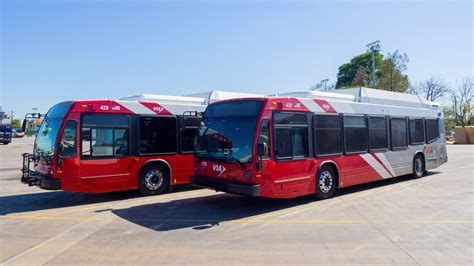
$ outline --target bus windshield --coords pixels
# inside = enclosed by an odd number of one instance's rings
[[[197,144],[195,153],[196,157],[203,158],[221,160],[230,163],[248,163],[252,161],[252,150],[255,131],[259,115],[263,105],[263,101],[251,100],[234,101],[219,103],[208,106],[204,115],[197,139]]]
[[[64,102],[56,105],[51,108],[46,115],[37,133],[34,148],[34,154],[42,157],[49,158],[54,154],[55,142],[60,128],[63,120],[65,116],[72,104],[73,103],[68,102]]]

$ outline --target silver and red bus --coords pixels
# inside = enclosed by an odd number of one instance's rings
[[[77,192],[106,192],[137,189],[143,194],[148,195],[161,194],[176,185],[187,184],[193,172],[193,156],[195,139],[200,121],[200,115],[205,109],[208,103],[224,99],[248,96],[252,94],[213,91],[199,94],[200,97],[144,94],[125,97],[118,100],[96,100],[63,102],[52,107],[44,117],[36,136],[33,153],[23,155],[23,164],[21,182],[51,190],[63,190]]]
[[[411,175],[416,178],[422,177],[426,171],[437,167],[446,162],[447,158],[442,108],[436,103],[426,101],[414,95],[362,88],[353,88],[332,93],[318,92],[298,92],[248,99],[234,99],[210,104],[204,112],[197,140],[195,155],[195,173],[191,180],[192,184],[234,194],[275,198],[289,198],[312,194],[321,199],[329,198],[339,188],[405,175]]]

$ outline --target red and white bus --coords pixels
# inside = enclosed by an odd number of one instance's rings
[[[227,95],[221,91],[219,96],[215,91],[208,94],[208,98],[154,95],[149,94],[125,97],[120,100],[100,100],[63,102],[52,107],[46,115],[37,133],[33,153],[23,155],[23,167],[21,181],[44,189],[80,192],[106,192],[135,189],[146,195],[161,194],[174,185],[189,183],[189,178],[193,173],[193,161],[194,143],[200,120],[199,114],[203,112],[209,102],[236,97],[244,97],[248,94],[231,93]]]
[[[192,184],[234,194],[275,198],[289,198],[311,194],[320,199],[329,198],[339,188],[410,174],[414,177],[422,177],[427,170],[435,168],[447,161],[442,108],[438,104],[421,99],[417,96],[365,88],[354,88],[333,93],[315,92],[297,92],[260,98],[231,100],[210,104],[205,111],[197,139],[195,155],[195,174],[191,179]]]

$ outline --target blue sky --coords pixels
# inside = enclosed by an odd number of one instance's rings
[[[374,40],[381,40],[384,55],[397,49],[408,54],[410,59],[407,72],[412,83],[439,74],[449,83],[454,84],[473,71],[473,5],[471,1],[297,1],[98,1],[45,1],[1,0],[1,104],[5,110],[13,110],[20,116],[37,106],[44,113],[52,105],[63,100],[113,98],[139,93],[182,94],[206,91],[214,89],[263,93],[306,89],[326,77],[335,83],[338,66],[366,50],[365,45]]]

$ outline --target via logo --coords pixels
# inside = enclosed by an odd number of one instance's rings
[[[214,164],[213,167],[213,171],[218,172],[219,172],[219,175],[217,176],[221,176],[226,170],[226,168],[222,165],[218,165]]]
[[[331,106],[328,104],[324,104],[323,103],[322,108],[327,112],[331,110]]]
[[[431,146],[427,146],[425,149],[426,153],[429,154],[433,154],[433,147]]]
[[[162,107],[155,106],[154,108],[153,106],[153,111],[158,112],[156,113],[160,113],[165,109]]]

